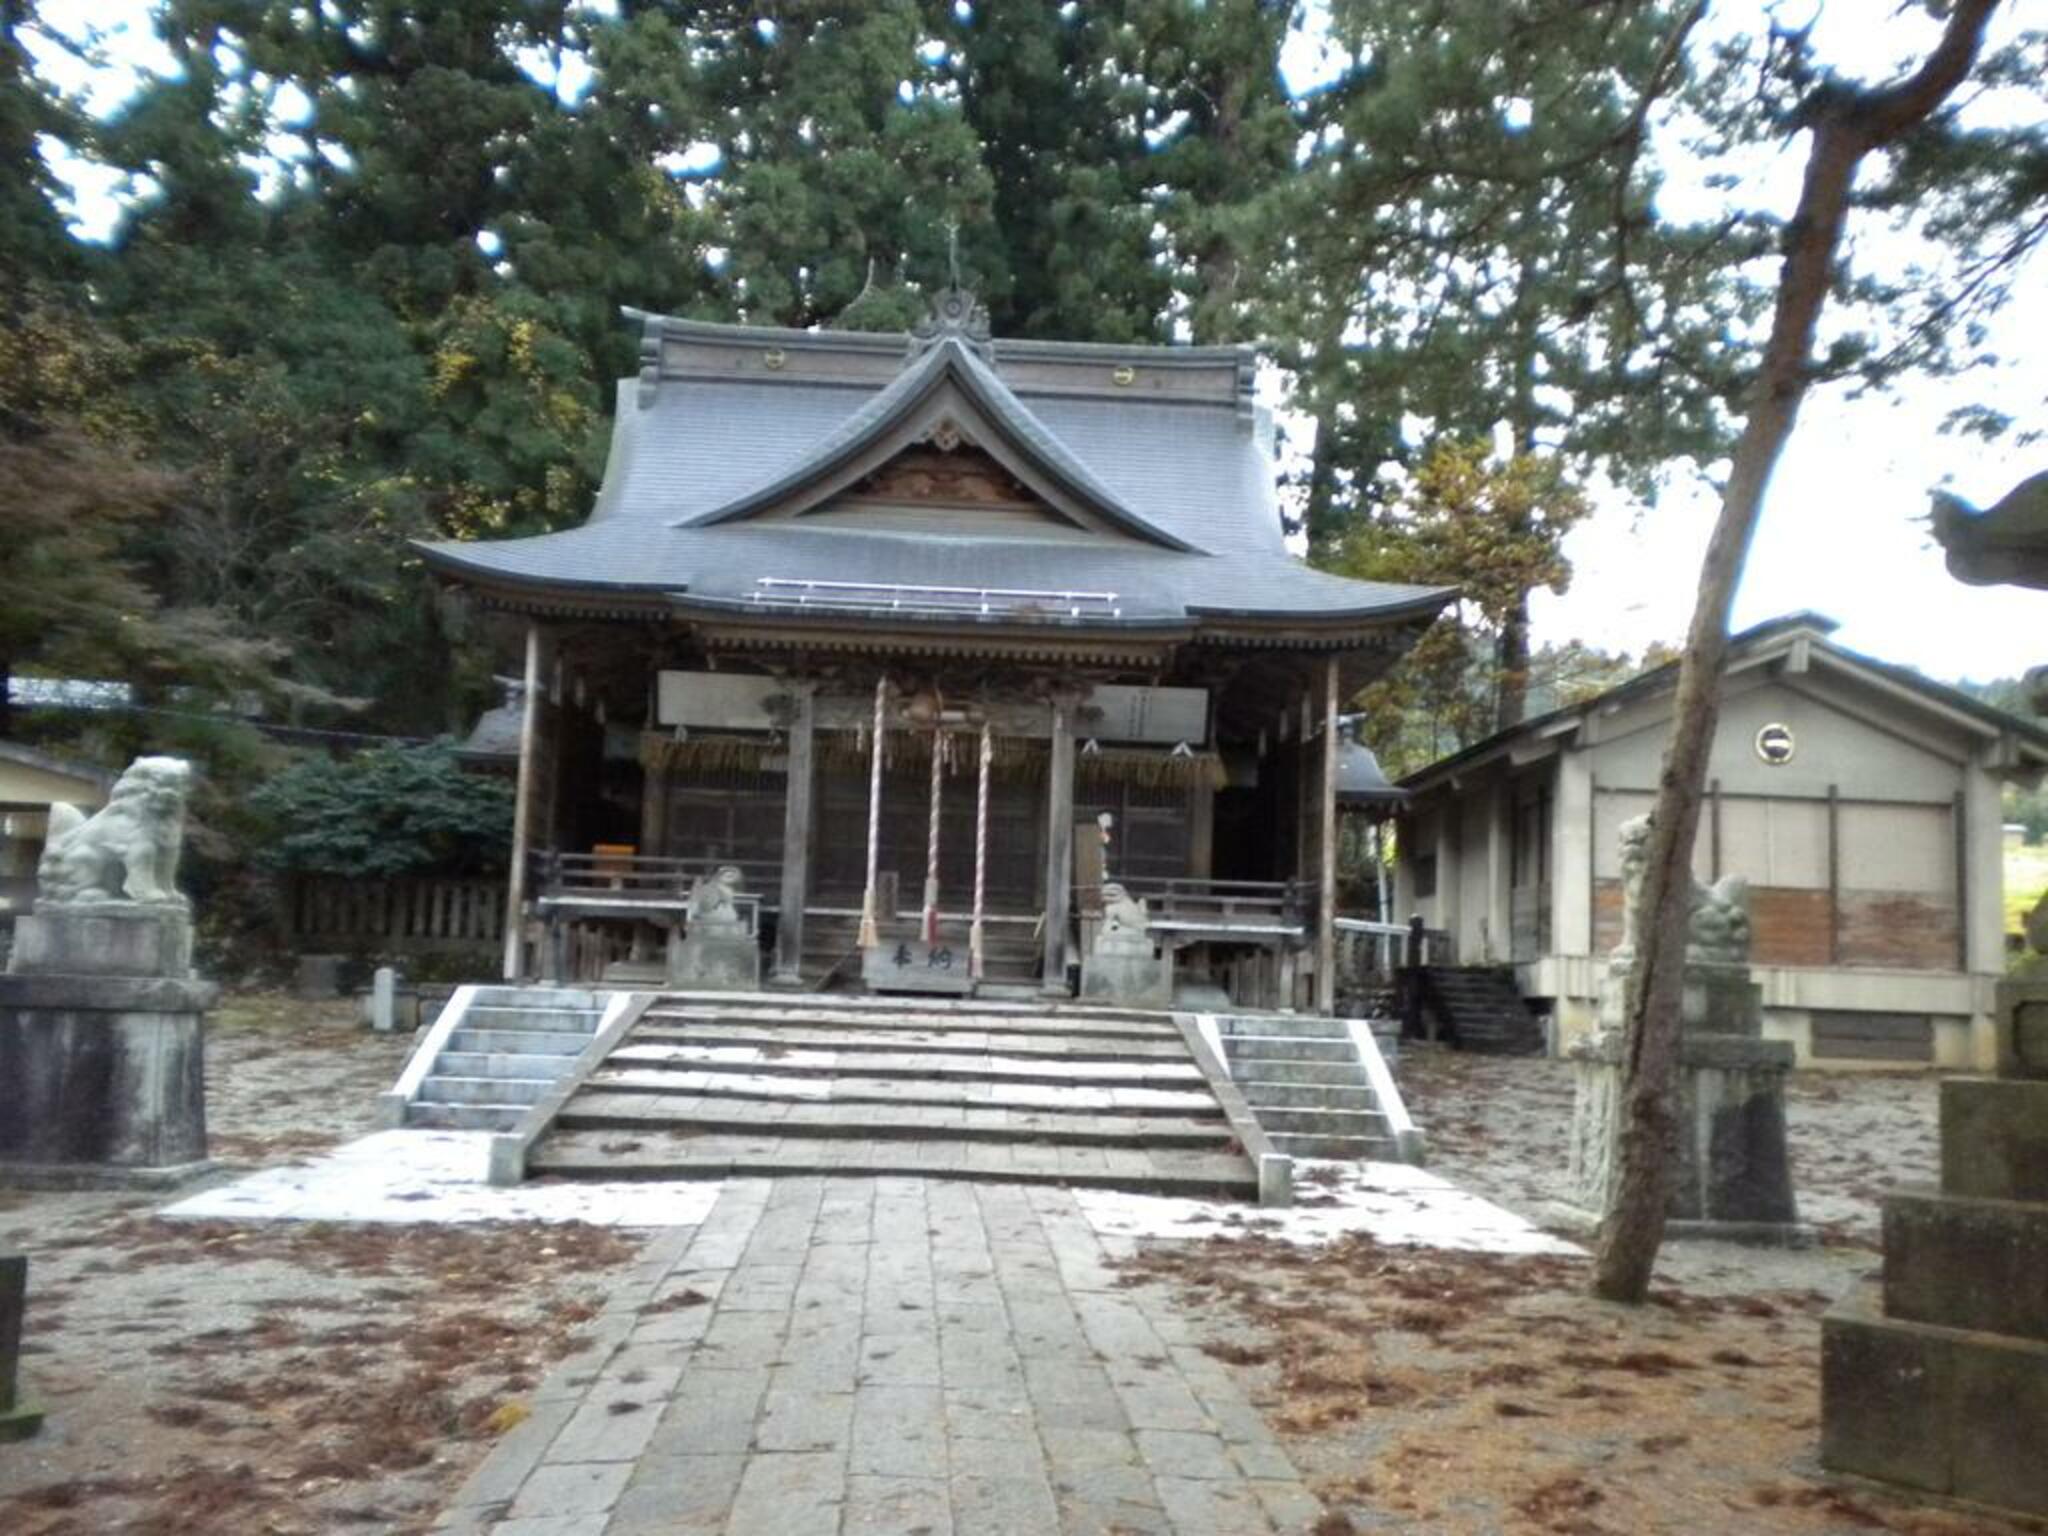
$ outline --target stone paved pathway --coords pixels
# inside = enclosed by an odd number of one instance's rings
[[[533,1417],[508,1434],[442,1517],[440,1530],[514,1536],[1136,1536],[1279,1536],[1307,1532],[1321,1513],[1262,1420],[1164,1299],[1118,1289],[1101,1245],[1065,1188],[925,1180],[919,1178],[802,1178],[730,1181],[703,1224],[658,1237],[595,1325],[594,1344],[560,1368],[535,1398]]]

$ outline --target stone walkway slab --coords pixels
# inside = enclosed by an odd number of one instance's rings
[[[700,1226],[659,1235],[596,1322],[593,1341],[542,1386],[533,1417],[507,1435],[440,1518],[439,1531],[507,1536],[908,1536],[1105,1536],[1108,1532],[1274,1536],[1308,1532],[1320,1514],[1280,1447],[1221,1366],[1190,1344],[1188,1327],[1165,1297],[1119,1289],[1104,1247],[1066,1188],[889,1176],[730,1180]]]

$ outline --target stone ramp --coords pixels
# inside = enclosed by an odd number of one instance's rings
[[[1018,1005],[882,1000],[668,997],[659,1000],[564,1105],[526,1161],[529,1176],[580,1179],[660,1179],[820,1173],[914,1176],[1070,1184],[1209,1197],[1257,1198],[1257,1174],[1176,1024],[1158,1014]]]

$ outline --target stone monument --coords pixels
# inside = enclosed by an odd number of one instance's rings
[[[1786,1139],[1783,1091],[1795,1053],[1790,1043],[1762,1039],[1759,987],[1751,980],[1748,892],[1740,876],[1728,876],[1710,887],[1695,883],[1683,974],[1676,1116],[1679,1125],[1666,1223],[1669,1234],[1786,1243],[1808,1240],[1811,1233],[1797,1222]],[[1650,821],[1644,816],[1620,828],[1624,929],[1601,986],[1599,1031],[1569,1054],[1576,1067],[1569,1204],[1561,1214],[1567,1226],[1596,1229],[1608,1206],[1620,1118],[1626,989],[1635,964]]]
[[[713,873],[695,878],[687,898],[684,935],[670,940],[668,955],[668,978],[671,985],[695,989],[755,991],[760,988],[760,955],[758,937],[741,892],[742,873],[737,867],[726,864]]]
[[[1143,898],[1131,895],[1119,883],[1109,882],[1102,886],[1103,912],[1090,950],[1083,960],[1080,995],[1084,999],[1094,998],[1144,1008],[1171,1008],[1173,999],[1173,957],[1170,950],[1162,951],[1151,938],[1148,906]]]
[[[1896,1189],[1884,1198],[1882,1269],[1849,1292],[1823,1319],[1821,1461],[1832,1469],[2040,1516],[2048,1511],[2048,1288],[2048,978],[2001,983],[1998,999],[1998,1076],[1947,1078],[1940,1084],[1940,1186]]]
[[[6,1084],[7,1113],[0,1116],[0,1177],[20,1184],[174,1183],[206,1167],[202,1018],[218,990],[193,976],[190,906],[175,886],[191,772],[185,761],[164,757],[138,758],[118,779],[107,804],[89,818],[71,805],[53,805],[33,913],[18,920],[7,974],[0,976],[0,1083]]]

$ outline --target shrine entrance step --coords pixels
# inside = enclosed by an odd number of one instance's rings
[[[570,1099],[527,1159],[529,1177],[674,1179],[791,1173],[886,1174],[1068,1184],[1209,1197],[1257,1198],[1257,1176],[1177,1026],[1158,1013],[1003,1003],[821,997],[816,1000],[695,996],[661,997]]]

